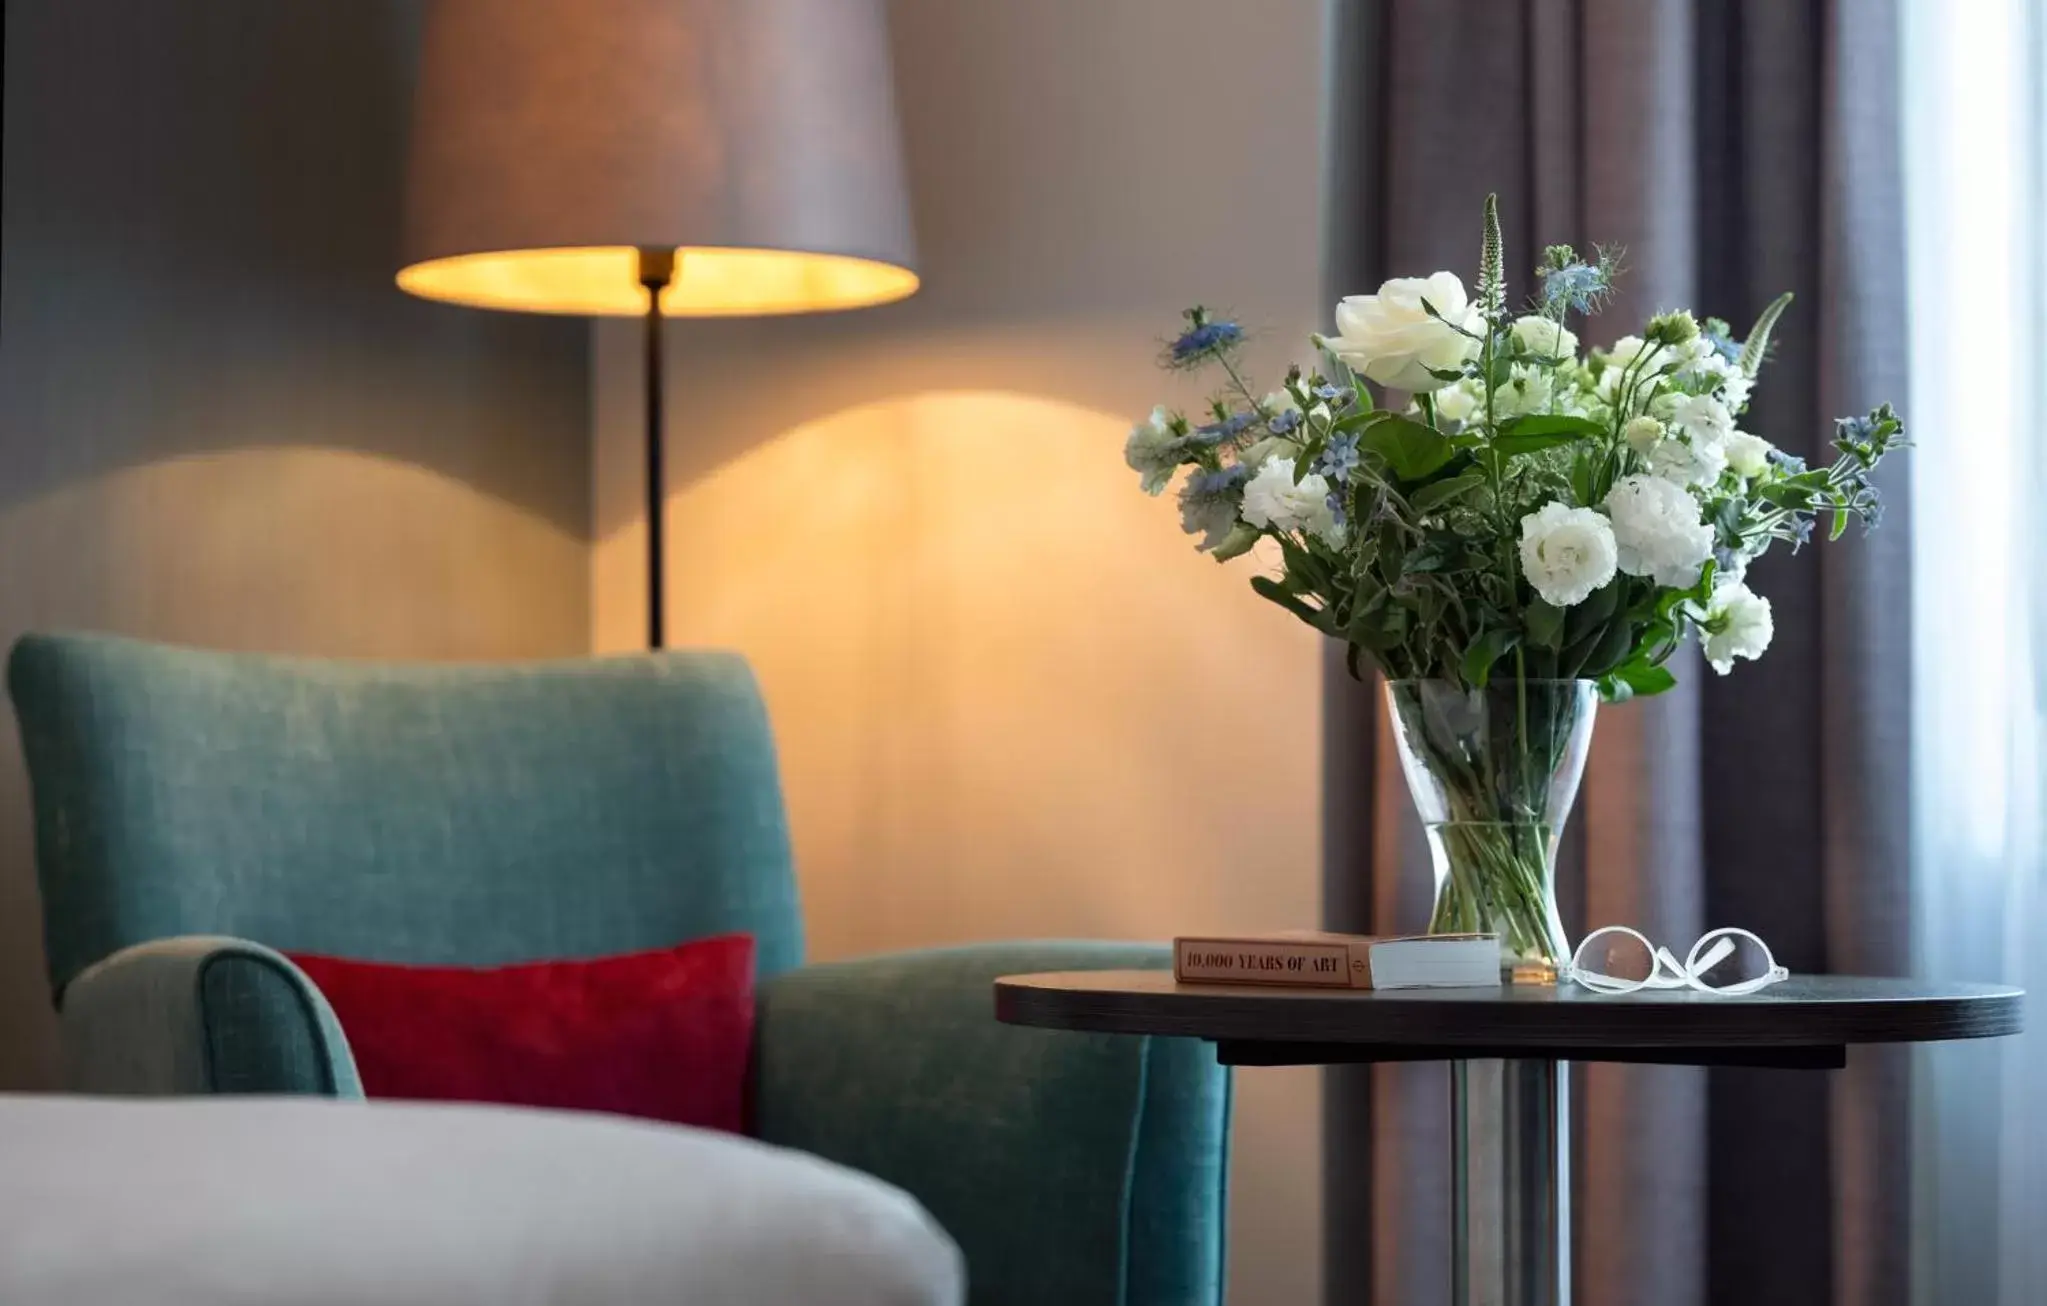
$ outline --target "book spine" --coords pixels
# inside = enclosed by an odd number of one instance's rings
[[[1252,984],[1334,988],[1371,987],[1368,946],[1360,944],[1217,939],[1177,939],[1174,952],[1174,978],[1181,983]]]

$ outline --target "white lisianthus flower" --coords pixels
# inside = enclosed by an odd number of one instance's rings
[[[1133,426],[1126,441],[1125,452],[1126,465],[1141,474],[1141,486],[1146,494],[1156,496],[1166,488],[1179,464],[1185,447],[1182,438],[1171,430],[1171,415],[1162,407],[1155,407],[1149,417]]]
[[[1717,586],[1702,625],[1704,654],[1716,673],[1724,675],[1730,673],[1735,658],[1756,659],[1767,649],[1774,635],[1772,610],[1769,600],[1754,593],[1743,583],[1736,582]]]
[[[1651,448],[1646,457],[1647,467],[1652,474],[1683,486],[1707,486],[1717,481],[1728,466],[1728,457],[1722,445],[1694,441],[1684,437],[1665,438]]]
[[[1538,315],[1527,315],[1516,319],[1511,328],[1512,337],[1523,351],[1540,356],[1568,359],[1575,357],[1579,342],[1575,334],[1555,320]]]
[[[1454,329],[1481,330],[1484,318],[1468,300],[1463,285],[1455,275],[1444,270],[1426,278],[1397,278],[1384,282],[1376,294],[1344,297],[1335,310],[1336,337],[1325,342],[1332,351],[1369,379],[1388,387],[1413,393],[1433,391],[1447,384],[1431,372],[1456,370],[1477,353],[1478,343]],[[1422,307],[1424,298],[1440,315],[1441,321]]]
[[[1666,429],[1663,423],[1655,417],[1644,414],[1632,418],[1623,426],[1622,437],[1632,450],[1645,458],[1664,440]]]
[[[1617,547],[1611,523],[1597,511],[1553,501],[1521,519],[1520,557],[1524,575],[1543,600],[1559,608],[1574,606],[1613,579],[1617,565]]]
[[[1442,420],[1462,423],[1468,421],[1479,409],[1479,394],[1476,381],[1470,378],[1466,379],[1443,387],[1435,393],[1434,404],[1437,417]]]
[[[1768,440],[1753,434],[1736,430],[1730,435],[1725,446],[1728,465],[1745,480],[1762,475],[1767,471],[1769,456],[1774,447]]]
[[[1664,420],[1672,432],[1683,435],[1695,445],[1722,446],[1734,430],[1732,414],[1718,398],[1712,395],[1669,394],[1659,398],[1654,406],[1656,414]]]
[[[1245,486],[1241,514],[1244,520],[1254,526],[1281,531],[1299,531],[1315,535],[1333,546],[1341,543],[1343,533],[1328,502],[1331,487],[1321,474],[1309,474],[1295,484],[1295,460],[1289,456],[1268,459]]]
[[[1620,570],[1629,575],[1652,577],[1658,585],[1683,588],[1696,584],[1705,561],[1712,555],[1714,540],[1713,529],[1702,520],[1699,504],[1680,484],[1654,475],[1632,474],[1617,481],[1602,504],[1612,523]]]

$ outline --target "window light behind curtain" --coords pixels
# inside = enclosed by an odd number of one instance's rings
[[[2043,279],[2043,121],[2047,112],[2047,0],[1906,0],[1903,21],[1912,394],[1915,601],[1914,792],[1916,953],[1921,974],[2011,982],[2028,988],[2032,1034],[2017,1039],[1919,1050],[1914,1104],[1915,1302],[1980,1306],[2036,1306],[2047,1301],[2047,798],[2041,765],[2047,746],[2047,379],[2047,279]]]

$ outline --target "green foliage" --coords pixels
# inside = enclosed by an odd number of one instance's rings
[[[1745,375],[1752,378],[1758,374],[1768,355],[1771,334],[1778,320],[1793,300],[1792,292],[1785,292],[1772,301],[1764,310],[1751,330],[1741,351],[1739,365]]]
[[[1359,437],[1359,449],[1378,456],[1395,477],[1402,481],[1417,482],[1426,478],[1449,462],[1458,451],[1442,433],[1431,427],[1404,417],[1386,415],[1364,428]]]

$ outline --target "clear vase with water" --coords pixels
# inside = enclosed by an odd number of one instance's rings
[[[1554,984],[1570,954],[1555,899],[1555,854],[1582,777],[1598,702],[1597,686],[1591,682],[1508,678],[1477,688],[1444,680],[1389,680],[1386,691],[1404,772],[1428,838],[1436,883],[1430,933],[1496,932],[1501,939],[1503,979],[1510,983]]]

